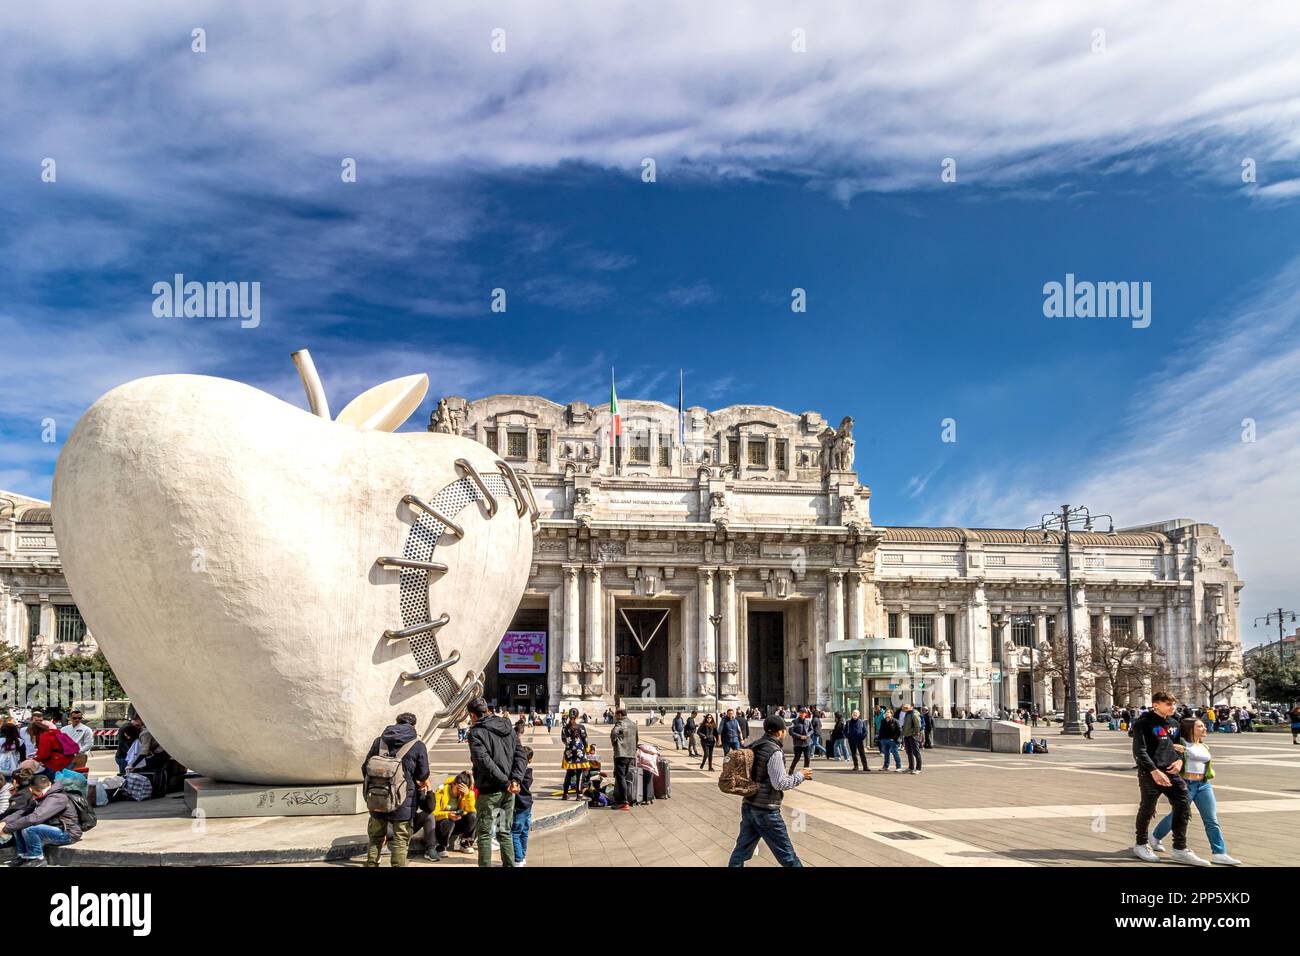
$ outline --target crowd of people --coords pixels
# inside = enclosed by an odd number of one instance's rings
[[[136,714],[117,728],[114,756],[118,774],[93,775],[88,759],[96,744],[95,730],[86,723],[83,712],[74,708],[62,720],[58,711],[26,708],[0,716],[0,846],[13,841],[16,851],[13,866],[48,866],[45,848],[68,845],[80,841],[84,831],[95,825],[95,809],[117,799],[148,800],[180,791],[186,769],[172,758]]]

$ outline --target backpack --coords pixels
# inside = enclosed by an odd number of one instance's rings
[[[1046,738],[1042,738],[1037,741],[1031,741],[1032,752],[1036,754],[1049,752]]]
[[[1036,753],[1033,741],[1031,740],[1027,740],[1022,747],[1022,752],[1026,754]]]
[[[58,730],[56,738],[62,751],[66,755],[70,757],[75,755],[80,751],[80,747],[74,740],[61,730]]]
[[[392,813],[405,804],[407,783],[402,764],[404,757],[418,741],[418,737],[403,745],[395,754],[389,756],[382,753],[383,746],[381,740],[381,752],[369,758],[366,765],[366,775],[364,785],[364,793],[367,809],[373,813]]]
[[[727,754],[718,782],[718,787],[723,793],[745,797],[752,795],[758,790],[758,785],[752,778],[754,753],[750,748],[736,748]]]
[[[84,832],[94,828],[97,823],[97,818],[94,810],[90,805],[85,796],[77,792],[71,791],[65,791],[65,795],[77,816],[79,828]]]

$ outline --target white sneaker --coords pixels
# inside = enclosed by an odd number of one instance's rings
[[[1166,851],[1166,848],[1160,840],[1154,838],[1150,838],[1147,845],[1151,847],[1155,852],[1162,853]]]
[[[1159,858],[1149,844],[1138,845],[1133,848],[1133,855],[1145,862],[1154,863],[1159,862]]]
[[[1210,862],[1199,857],[1189,848],[1180,850],[1176,849],[1172,850],[1170,854],[1170,860],[1173,862],[1187,865],[1202,866],[1211,866]]]
[[[1225,853],[1214,853],[1211,857],[1211,861],[1218,864],[1232,866],[1241,865],[1241,861],[1234,858]]]
[[[514,862],[516,867],[526,867],[526,860],[521,859]]]
[[[899,773],[903,772],[901,767],[896,767],[891,771],[895,773]]]

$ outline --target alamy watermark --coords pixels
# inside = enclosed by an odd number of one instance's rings
[[[154,316],[159,318],[186,317],[213,318],[239,317],[241,328],[257,328],[260,324],[260,281],[212,282],[185,281],[183,274],[176,273],[172,282],[160,281],[153,284],[152,293],[155,297],[152,309]]]
[[[1129,318],[1133,328],[1148,328],[1151,322],[1152,286],[1151,281],[1109,282],[1076,281],[1074,273],[1066,273],[1064,284],[1053,280],[1043,285],[1042,291],[1044,295],[1043,314],[1049,318],[1090,318]]]
[[[20,664],[16,672],[10,671],[0,672],[0,708],[36,708],[53,707],[69,709],[79,702],[104,699],[104,672],[67,672],[37,671],[29,673],[25,665]]]

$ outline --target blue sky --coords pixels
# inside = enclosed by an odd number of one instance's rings
[[[126,0],[109,16],[92,3],[0,12],[9,55],[0,67],[0,240],[6,265],[0,276],[0,488],[46,498],[59,442],[41,443],[42,421],[54,418],[60,441],[87,405],[114,384],[149,373],[187,371],[237,377],[304,405],[288,352],[310,347],[336,407],[379,380],[427,370],[432,395],[534,392],[559,401],[607,401],[609,366],[618,367],[620,397],[676,401],[676,370],[685,368],[687,404],[758,403],[857,419],[858,467],[878,522],[1022,526],[1067,499],[1113,513],[1122,525],[1183,516],[1218,524],[1237,550],[1245,617],[1300,602],[1294,551],[1299,487],[1300,227],[1300,23],[1293,7],[1263,4],[1248,21],[1225,10],[1187,19],[1176,5],[919,4],[756,4],[748,20],[697,4],[566,4],[562,16],[537,4],[393,4],[360,12],[345,4],[192,3],[186,10]],[[178,272],[194,279],[261,282],[262,323],[153,317],[151,285]],[[1152,321],[1044,318],[1042,286],[1069,273],[1086,280],[1151,282]],[[357,183],[340,181],[342,158],[357,159]],[[507,290],[507,313],[488,310],[494,287]],[[957,182],[939,181],[943,158],[957,159]],[[792,288],[807,290],[807,313],[790,311]],[[942,419],[957,420],[957,443],[940,442]],[[40,181],[44,158],[57,160],[57,182]],[[656,159],[657,182],[640,180],[644,157]],[[1256,420],[1257,441],[1241,442],[1242,419]],[[206,53],[191,50],[193,28],[206,29]],[[492,30],[505,29],[506,51],[491,52]],[[1242,159],[1255,161],[1256,182],[1242,182]]]

